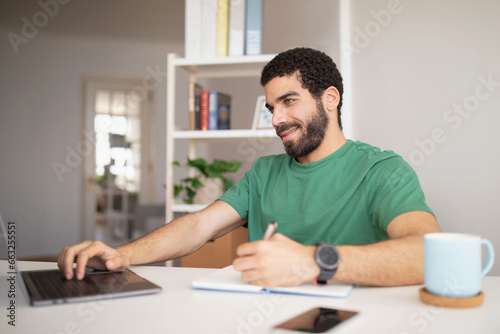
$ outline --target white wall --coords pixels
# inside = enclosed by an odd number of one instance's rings
[[[442,231],[474,233],[489,238],[496,247],[496,258],[500,258],[499,208],[500,196],[500,176],[498,172],[500,133],[497,128],[500,123],[500,46],[498,42],[500,2],[483,0],[439,1],[400,1],[390,18],[381,14],[389,12],[388,0],[352,2],[351,46],[358,47],[351,56],[354,138],[385,148],[395,150],[411,163],[419,176],[429,203],[436,215]],[[489,274],[500,275],[500,260]],[[486,88],[481,81],[490,78],[496,83]],[[464,111],[462,115],[453,110],[461,104]],[[366,32],[365,38],[359,31]]]
[[[0,154],[2,158],[0,177],[0,210],[6,219],[14,219],[18,225],[19,256],[56,254],[66,245],[80,241],[81,195],[81,164],[63,175],[60,183],[51,164],[56,161],[66,165],[67,145],[76,151],[82,136],[81,77],[87,75],[142,78],[148,74],[148,67],[164,73],[166,68],[165,56],[168,51],[183,52],[183,46],[146,42],[87,38],[75,36],[63,36],[40,33],[16,53],[3,38],[0,50],[0,71],[1,75]],[[164,200],[164,160],[165,88],[166,80],[163,73],[159,77],[156,95],[158,145],[156,158],[160,163],[156,171],[158,181],[156,192],[159,201]],[[5,26],[0,32],[3,37],[11,30]]]

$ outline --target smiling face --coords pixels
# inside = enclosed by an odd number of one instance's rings
[[[272,123],[276,131],[277,135],[281,137],[287,154],[294,158],[299,158],[304,157],[315,151],[323,142],[329,123],[329,119],[320,99],[315,99],[308,90],[303,88],[295,74],[291,76],[276,77],[270,81],[265,85],[266,105],[273,114]]]

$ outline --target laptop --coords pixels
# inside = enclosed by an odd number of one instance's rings
[[[15,256],[15,224],[6,225],[0,213],[0,250],[0,260],[8,260],[9,266],[8,275],[15,274],[22,283],[21,285],[31,305],[36,306],[89,301],[150,294],[161,292],[161,287],[139,276],[129,269],[121,272],[102,271],[87,269],[84,279],[80,281],[75,279],[67,280],[59,269],[49,270],[18,271]]]

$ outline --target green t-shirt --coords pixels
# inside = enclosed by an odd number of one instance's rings
[[[412,211],[425,211],[432,212],[425,202],[425,198],[416,174],[403,158],[391,151],[384,151],[364,143],[349,141],[328,157],[310,164],[301,164],[286,154],[266,156],[255,161],[252,167],[236,185],[218,199],[230,204],[248,224],[250,242],[261,239],[269,222],[274,221],[278,222],[278,232],[302,244],[311,245],[323,240],[334,244],[367,244],[389,239],[386,230],[389,223],[400,214]]]

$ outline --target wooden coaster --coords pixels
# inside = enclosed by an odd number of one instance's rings
[[[481,291],[478,295],[471,297],[461,297],[463,298],[455,297],[448,297],[435,295],[427,291],[425,287],[422,287],[419,291],[420,298],[424,303],[436,306],[444,307],[457,308],[467,308],[480,306],[484,300],[484,293]]]

